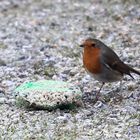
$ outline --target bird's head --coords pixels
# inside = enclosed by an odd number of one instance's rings
[[[81,47],[90,49],[95,48],[99,48],[103,45],[102,42],[96,39],[89,38],[85,40],[80,46]]]

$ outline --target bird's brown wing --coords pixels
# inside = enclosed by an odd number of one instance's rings
[[[102,52],[102,58],[101,60],[104,65],[108,68],[119,72],[123,75],[124,74],[126,74],[132,77],[133,79],[133,76],[129,73],[132,72],[136,73],[140,75],[140,73],[127,65],[122,62],[114,51],[113,52],[110,48],[106,47]]]
[[[120,60],[116,61],[115,61],[112,63],[108,65],[113,69],[118,71],[123,74],[126,74],[132,77],[133,79],[133,77],[130,72],[131,72],[131,70],[129,66],[125,64]]]

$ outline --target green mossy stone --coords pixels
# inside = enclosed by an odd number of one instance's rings
[[[82,93],[79,87],[77,87],[77,86],[67,82],[50,80],[40,80],[42,81],[32,82],[28,82],[21,85],[15,89],[14,93],[16,100],[16,105],[20,107],[32,108],[37,109],[45,109],[52,110],[57,108],[66,109],[71,109],[78,105],[79,105],[82,103],[81,96],[82,98]]]

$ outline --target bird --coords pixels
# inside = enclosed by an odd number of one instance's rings
[[[115,82],[118,81],[122,81],[124,75],[128,75],[134,79],[131,73],[134,73],[140,75],[140,72],[134,69],[123,62],[119,57],[111,48],[106,45],[101,41],[97,39],[92,38],[88,38],[84,40],[80,46],[80,47],[84,48],[83,55],[83,65],[86,71],[96,80],[97,80],[102,83],[101,88],[100,86],[99,90],[96,94],[97,100],[103,87],[105,83]]]

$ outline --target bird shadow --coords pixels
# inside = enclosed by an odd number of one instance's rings
[[[96,95],[96,92],[98,91],[85,92],[82,97],[83,103],[88,104],[86,103],[91,104],[96,104],[97,101],[101,101],[103,104],[107,104],[111,102],[115,104],[118,104],[122,102],[124,100],[122,99],[126,99],[120,94],[119,95],[117,90],[113,90],[115,91],[111,91],[107,93],[103,94],[101,93],[98,98]]]

